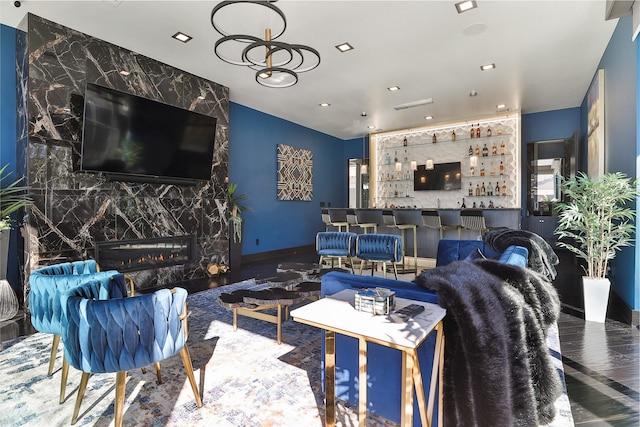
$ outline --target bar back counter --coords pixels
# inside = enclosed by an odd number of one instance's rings
[[[359,223],[374,223],[378,224],[377,232],[383,234],[395,234],[400,235],[401,231],[395,226],[384,222],[383,211],[392,211],[398,224],[413,224],[417,226],[417,255],[420,263],[424,264],[423,259],[436,259],[438,243],[440,239],[440,230],[425,227],[423,222],[422,213],[424,209],[404,209],[356,209],[356,215]],[[441,221],[444,226],[457,226],[444,229],[444,238],[480,239],[480,232],[465,229],[457,230],[461,223],[461,213],[472,211],[481,211],[488,228],[501,228],[520,229],[521,213],[521,208],[503,208],[499,209],[475,209],[471,210],[457,209],[435,209],[441,217]],[[404,241],[405,256],[412,258],[414,251],[413,233],[407,233]],[[331,208],[331,218],[342,218],[347,222],[346,208]],[[364,232],[359,226],[353,225],[348,230],[357,233]],[[338,230],[329,225],[328,230],[333,231]]]

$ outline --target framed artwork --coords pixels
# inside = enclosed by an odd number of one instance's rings
[[[605,167],[605,128],[604,69],[599,69],[596,74],[589,88],[587,102],[587,134],[588,138],[587,155],[587,172],[589,177],[594,178],[603,174]]]
[[[278,176],[277,189],[277,200],[285,200],[311,201],[313,196],[313,155],[311,151],[282,144],[277,144],[277,151]]]

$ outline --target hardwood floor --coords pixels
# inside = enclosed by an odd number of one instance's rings
[[[583,427],[597,426],[636,427],[640,425],[640,332],[637,328],[609,319],[603,325],[585,321],[572,305],[561,313],[559,322],[560,338],[568,393],[576,426]],[[196,292],[256,277],[264,277],[273,274],[279,262],[317,262],[316,253],[301,253],[274,260],[267,260],[245,264],[239,269],[217,278],[200,280],[178,284],[191,292]],[[34,333],[28,317],[20,313],[16,318],[0,323],[0,341],[7,341],[17,337]],[[565,286],[576,273],[574,266],[564,264],[564,259],[558,269],[560,274],[556,280]],[[568,300],[574,298],[569,294]]]

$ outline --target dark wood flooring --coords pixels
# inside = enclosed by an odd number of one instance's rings
[[[567,302],[559,321],[560,338],[568,392],[576,427],[599,426],[640,427],[640,331],[635,327],[609,319],[603,324],[584,321],[575,301],[580,298],[573,292],[579,282],[580,271],[574,264],[561,257],[561,263],[558,267],[559,275],[555,282],[563,300]],[[252,262],[217,278],[197,280],[178,284],[192,293],[233,283],[250,278],[268,277],[274,273],[278,264],[282,262],[314,262],[318,260],[314,253],[299,253],[282,258]],[[34,333],[28,317],[21,313],[14,319],[0,323],[0,341],[5,341]]]

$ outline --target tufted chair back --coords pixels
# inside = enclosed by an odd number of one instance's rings
[[[402,240],[401,236],[388,234],[375,234],[359,234],[356,244],[356,255],[359,259],[374,262],[382,262],[384,275],[386,278],[386,262],[391,262],[393,266],[396,279],[397,279],[397,270],[396,263],[401,262],[403,257],[402,252]],[[362,265],[359,273],[362,274]],[[372,267],[372,275],[374,270]]]
[[[65,351],[65,357],[71,365],[84,372],[73,417],[72,424],[76,421],[89,373],[118,372],[116,383],[116,409],[115,420],[116,426],[121,425],[124,402],[124,384],[126,371],[158,362],[180,353],[199,408],[202,405],[193,374],[191,362],[186,345],[187,334],[186,309],[187,291],[181,288],[159,290],[153,293],[118,299],[101,300],[92,298],[95,282],[88,282],[78,287],[68,290],[62,298],[62,305],[67,321],[62,333]]]
[[[332,259],[332,268],[333,266],[333,258],[339,258],[339,264],[342,257],[348,257],[351,264],[351,268],[353,273],[353,266],[352,257],[355,256],[355,247],[357,234],[350,232],[332,232],[318,232],[316,236],[316,250],[320,258],[320,264],[322,265],[323,260],[326,256]]]

